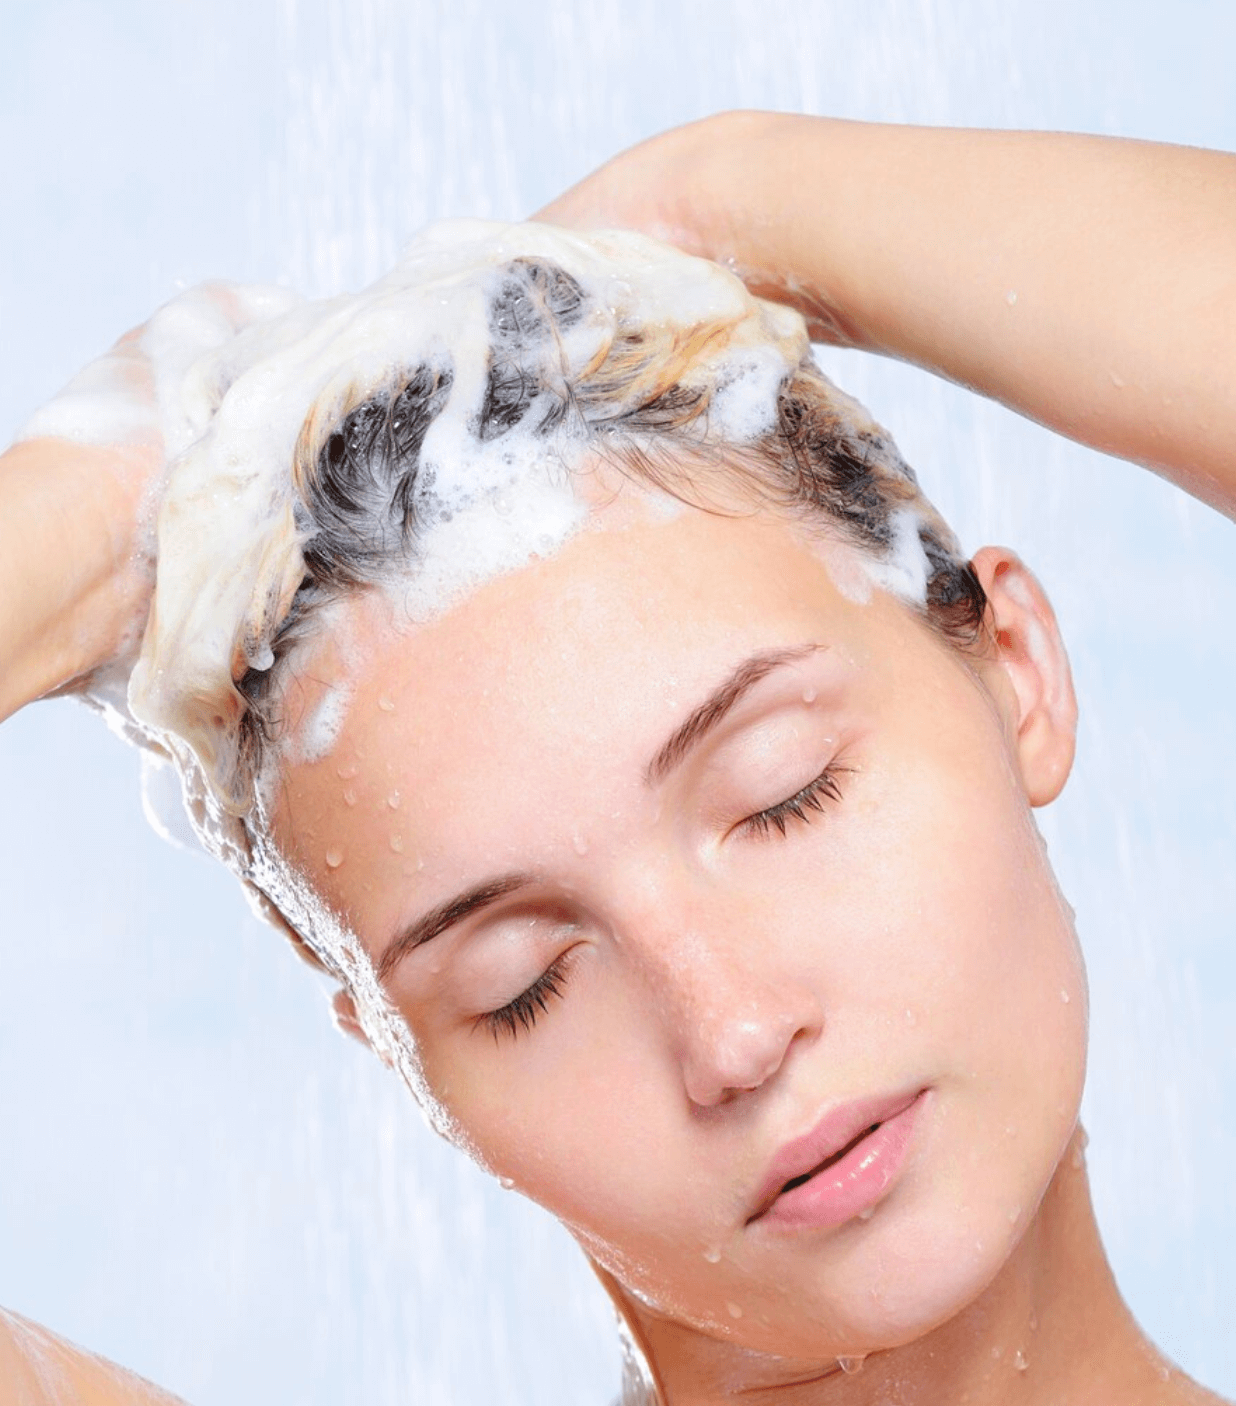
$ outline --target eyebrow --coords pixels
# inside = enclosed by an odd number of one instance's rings
[[[514,872],[485,880],[431,909],[400,935],[386,948],[377,964],[377,978],[383,981],[405,955],[441,934],[446,929],[512,893],[536,882],[536,876],[525,872]]]
[[[798,661],[817,650],[819,645],[809,644],[803,646],[758,652],[744,660],[674,732],[656,754],[645,770],[645,782],[651,785],[663,780],[667,774],[682,763],[690,752],[717,726],[743,697],[770,673],[786,664]]]
[[[645,769],[645,781],[651,785],[663,779],[688,756],[750,690],[776,669],[805,658],[822,647],[814,643],[796,647],[762,651],[743,660],[670,736]],[[390,943],[377,962],[376,974],[382,982],[407,954],[442,934],[448,928],[519,890],[539,883],[538,875],[524,871],[515,871],[484,880],[425,913]]]

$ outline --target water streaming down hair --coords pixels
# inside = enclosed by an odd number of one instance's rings
[[[633,234],[581,236],[534,225],[494,226],[467,222],[430,230],[390,275],[360,295],[283,311],[194,366],[181,399],[188,428],[160,518],[157,598],[129,694],[134,717],[176,760],[195,827],[207,846],[276,905],[317,959],[353,987],[360,1007],[385,1005],[365,955],[269,847],[262,822],[262,777],[279,763],[281,688],[303,643],[331,628],[331,605],[355,592],[395,587],[411,618],[428,618],[485,580],[553,551],[587,520],[587,506],[576,489],[598,460],[650,489],[714,511],[738,501],[790,513],[856,547],[876,581],[898,592],[945,633],[968,642],[979,632],[985,600],[979,583],[887,435],[817,370],[798,314],[754,298],[726,271]],[[391,1014],[369,1015],[389,1027],[378,1043],[404,1043]]]

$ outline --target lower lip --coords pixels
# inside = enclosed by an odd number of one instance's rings
[[[903,1166],[925,1093],[921,1093],[901,1111],[878,1126],[842,1158],[790,1191],[781,1194],[759,1220],[789,1228],[825,1228],[839,1225],[873,1210],[891,1187]]]

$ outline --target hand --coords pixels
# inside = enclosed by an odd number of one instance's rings
[[[797,274],[786,235],[796,233],[802,222],[802,173],[795,170],[802,130],[817,120],[755,111],[722,113],[660,134],[620,154],[539,211],[532,219],[583,230],[616,228],[637,230],[730,268],[757,295],[795,307],[805,318],[813,341],[859,346],[857,332],[817,282],[809,283]]]
[[[126,673],[139,647],[149,610],[154,577],[155,523],[168,461],[203,431],[226,386],[225,378],[193,376],[206,357],[232,344],[245,327],[280,313],[289,305],[289,294],[217,284],[198,287],[174,300],[90,365],[32,419],[18,442],[0,458],[0,548],[9,566],[0,605],[0,718],[40,695],[86,689],[108,672]]]
[[[628,229],[645,233],[703,257],[718,258],[704,195],[707,182],[705,167],[714,148],[723,139],[717,128],[726,118],[710,118],[662,133],[619,154],[535,214],[531,219],[581,230]]]

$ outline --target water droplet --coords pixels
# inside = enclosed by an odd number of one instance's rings
[[[818,695],[816,689],[812,687],[806,687],[802,694],[802,700],[804,704],[810,705],[815,701]]]
[[[1062,988],[1060,994],[1061,1001],[1067,1005],[1070,1001],[1070,996],[1067,990]]]
[[[354,789],[350,788],[346,788],[343,792],[343,799],[346,805],[350,807],[355,806],[357,799],[357,795]]]
[[[1008,1220],[1011,1225],[1016,1224],[1021,1215],[1021,1207],[1013,1207],[1008,1213]]]
[[[1112,384],[1118,388],[1123,388],[1126,384],[1124,379],[1115,369],[1111,369],[1109,373]]]
[[[990,1354],[993,1360],[999,1360],[1002,1355],[1002,1348],[998,1345],[992,1347]]]
[[[857,1214],[857,1219],[864,1222],[868,1221],[873,1217],[875,1210],[875,1206],[869,1206]]]
[[[1028,1362],[1022,1350],[1018,1349],[1015,1354],[1013,1361],[1014,1369],[1020,1372],[1025,1372],[1028,1368]]]
[[[1029,1316],[1028,1325],[1031,1332],[1037,1331],[1038,1325],[1038,1319],[1037,1314],[1032,1311]]]
[[[841,1356],[837,1357],[837,1363],[843,1373],[850,1375],[855,1375],[863,1369],[866,1358],[866,1353],[857,1355]]]
[[[582,835],[576,834],[573,838],[572,844],[575,852],[581,856],[587,854],[588,850],[588,844],[586,840]]]
[[[395,703],[386,695],[380,695],[378,699],[378,705],[379,709],[385,712],[393,712],[395,709]]]
[[[916,1025],[917,1019],[915,1012],[910,1008],[906,1008],[904,1012],[904,1016],[906,1024],[912,1026]]]
[[[703,1251],[703,1258],[712,1265],[720,1262],[722,1255],[721,1247],[713,1247]]]
[[[500,1187],[505,1190],[512,1190],[514,1186],[514,1182],[512,1178],[505,1176],[500,1176],[498,1180]]]
[[[726,1304],[728,1312],[733,1319],[740,1319],[743,1315],[743,1311],[740,1305],[731,1301]]]
[[[396,810],[400,807],[401,801],[401,796],[398,790],[394,790],[387,796],[387,804],[390,809]]]
[[[392,852],[399,854],[403,852],[404,843],[401,835],[397,833],[392,833],[389,838],[389,845]]]
[[[337,768],[337,774],[340,779],[347,780],[355,778],[358,774],[359,768],[357,764],[353,763],[349,763]]]
[[[325,856],[325,861],[328,867],[332,869],[338,868],[342,863],[344,858],[343,851],[335,846],[326,851]]]
[[[1006,302],[1010,307],[1016,304],[1018,297],[1016,290],[1009,290],[1006,296]]]

